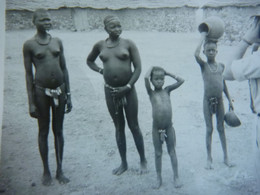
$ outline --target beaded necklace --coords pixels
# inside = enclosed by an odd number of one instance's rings
[[[106,46],[109,48],[113,48],[118,46],[120,42],[121,39],[119,37],[115,43],[114,42],[108,43],[108,39],[106,39],[106,40],[105,43],[106,41]]]
[[[50,34],[49,33],[47,39],[49,40],[46,42],[41,42],[41,38],[40,40],[39,36],[35,35],[35,41],[40,45],[48,45],[50,42],[52,38]]]
[[[210,64],[207,63],[210,71],[213,73],[217,72],[218,70],[218,65],[217,63],[214,63],[214,65],[217,65],[217,68],[216,66],[215,70],[211,68]]]

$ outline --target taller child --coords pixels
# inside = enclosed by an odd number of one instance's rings
[[[122,28],[118,17],[114,16],[107,16],[104,20],[105,29],[109,36],[106,40],[102,40],[96,43],[87,58],[87,65],[93,70],[102,74],[105,81],[105,85],[104,87],[107,106],[115,126],[116,139],[121,159],[121,165],[117,168],[113,170],[113,174],[119,175],[126,171],[128,167],[126,155],[125,121],[125,117],[127,121],[129,127],[133,135],[136,146],[140,156],[140,161],[141,167],[140,171],[141,173],[146,171],[146,164],[147,164],[145,156],[143,137],[138,122],[138,103],[137,96],[134,84],[139,78],[141,71],[141,61],[137,47],[131,40],[120,38],[122,32]],[[99,56],[103,63],[103,68],[101,68],[95,63],[95,59]],[[124,110],[126,115],[124,117]]]
[[[48,162],[48,138],[50,118],[50,108],[52,108],[52,127],[54,135],[57,165],[56,178],[60,183],[68,183],[70,180],[63,175],[62,165],[64,141],[63,134],[63,128],[64,112],[70,112],[72,108],[70,93],[70,89],[68,72],[66,66],[62,42],[59,38],[52,37],[47,31],[49,31],[52,25],[50,16],[47,10],[39,9],[34,12],[33,17],[33,22],[38,32],[30,39],[25,42],[23,47],[24,65],[26,73],[26,82],[29,105],[29,112],[32,118],[38,118],[38,125],[39,129],[38,140],[39,149],[43,164],[43,168],[44,168],[42,181],[43,185],[52,185],[52,180]],[[35,75],[33,72],[33,66],[35,69]],[[67,105],[66,111],[64,110]]]
[[[224,123],[224,108],[222,92],[224,91],[229,101],[229,104],[232,110],[233,108],[232,102],[231,100],[225,83],[223,77],[224,65],[215,61],[215,58],[217,54],[217,43],[207,38],[205,32],[201,32],[201,39],[195,51],[195,58],[197,62],[200,66],[204,84],[203,112],[206,124],[206,138],[207,160],[207,164],[206,169],[212,169],[212,158],[211,149],[212,141],[213,125],[212,118],[213,114],[216,114],[217,124],[217,128],[219,135],[224,155],[224,162],[227,166],[231,166],[228,159],[226,138],[225,134]],[[200,56],[201,47],[204,42],[204,50],[203,52],[207,59],[206,63]]]

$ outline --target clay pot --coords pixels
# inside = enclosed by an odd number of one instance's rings
[[[226,123],[228,125],[232,127],[237,127],[241,125],[241,123],[239,119],[236,115],[232,109],[230,109],[224,116],[224,120]]]
[[[215,16],[211,16],[211,17],[206,18],[198,27],[199,32],[206,32],[207,34],[207,39],[214,40],[214,41],[218,41],[219,38],[223,35],[224,31],[224,23],[220,18]]]

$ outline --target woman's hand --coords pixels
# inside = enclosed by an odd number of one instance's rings
[[[34,118],[38,118],[39,117],[39,113],[37,107],[36,108],[35,104],[31,104],[29,107],[29,110],[30,116]]]
[[[71,112],[72,108],[71,96],[69,95],[68,94],[66,104],[66,108],[65,113],[67,113]]]
[[[116,98],[120,98],[124,96],[125,94],[131,90],[131,88],[126,85],[121,87],[116,87],[111,90],[111,95]]]

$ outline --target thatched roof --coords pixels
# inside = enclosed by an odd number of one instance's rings
[[[63,7],[79,7],[83,8],[106,9],[115,9],[115,10],[127,8],[133,9],[140,8],[152,8],[175,7],[185,7],[183,6],[192,7],[199,7],[199,5],[196,1],[192,0],[126,0],[72,0],[6,0],[6,10],[28,10],[33,11],[39,8],[53,9],[57,9]]]
[[[260,0],[220,0],[222,1],[218,0],[213,0],[209,1],[205,4],[204,4],[203,8],[210,8],[210,7],[212,8],[232,6],[241,7],[249,7],[260,6]]]

